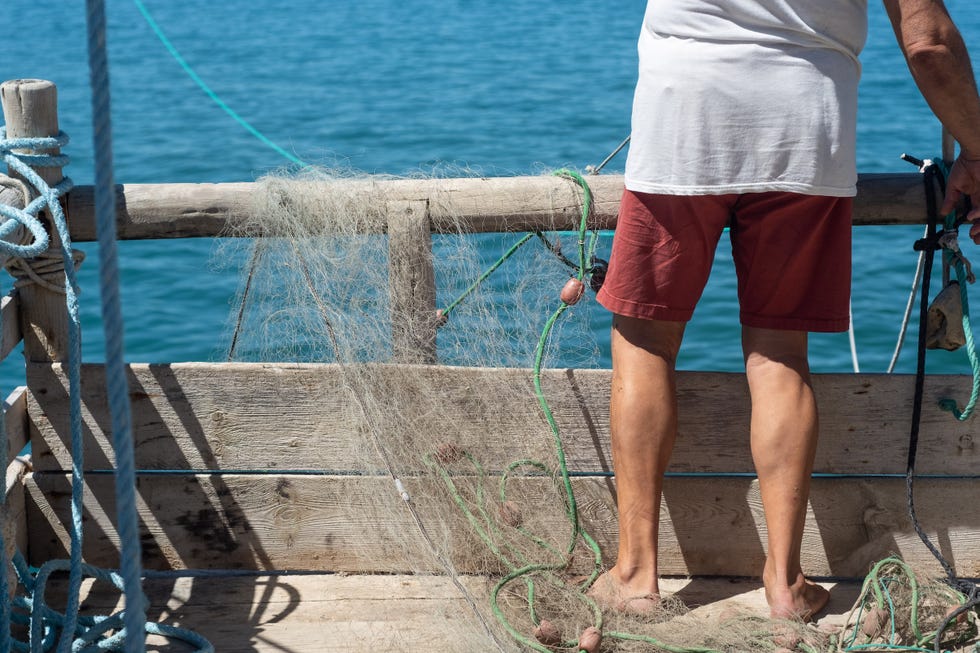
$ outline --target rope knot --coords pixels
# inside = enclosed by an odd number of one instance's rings
[[[975,283],[976,278],[972,270],[972,265],[962,252],[958,244],[958,232],[957,228],[953,227],[944,230],[937,241],[939,246],[946,252],[943,258],[943,276],[944,284],[948,285],[950,276],[949,271],[951,267],[962,267],[964,271],[964,277],[967,282],[971,284]]]
[[[0,216],[7,219],[0,225],[0,252],[22,258],[29,258],[39,256],[48,249],[50,241],[47,231],[38,216],[42,211],[47,210],[55,223],[65,221],[59,198],[72,189],[73,183],[67,176],[54,186],[50,185],[30,167],[62,167],[68,164],[68,157],[64,155],[35,154],[37,151],[59,148],[67,144],[70,138],[63,131],[53,137],[23,138],[6,138],[6,127],[0,125],[0,158],[24,181],[16,180],[5,176],[1,185],[21,189],[25,205],[21,208],[6,204],[0,204]],[[22,227],[27,230],[30,237],[18,235],[12,241],[7,238]]]

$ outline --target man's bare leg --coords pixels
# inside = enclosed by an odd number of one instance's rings
[[[747,377],[752,398],[751,449],[758,476],[768,533],[768,552],[763,577],[772,618],[808,618],[823,608],[829,597],[828,591],[804,578],[800,560],[802,540],[818,433],[817,408],[811,384],[807,356],[807,333],[743,327],[742,337]]]
[[[675,363],[686,323],[644,320],[616,315],[614,319],[611,339],[613,367],[610,413],[610,424],[619,518],[619,547],[615,565],[594,584],[589,593],[604,606],[636,613],[650,612],[658,607],[659,599],[657,556],[660,506],[663,477],[676,439],[677,419],[675,384]]]

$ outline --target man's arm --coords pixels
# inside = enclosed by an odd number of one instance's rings
[[[937,117],[960,144],[960,154],[949,176],[947,194],[941,212],[948,213],[965,196],[970,196],[974,207],[967,218],[975,222],[970,235],[976,243],[980,241],[980,195],[980,99],[966,46],[959,31],[954,24],[941,0],[884,0],[884,4],[916,85]]]

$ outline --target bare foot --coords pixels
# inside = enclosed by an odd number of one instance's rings
[[[825,607],[829,600],[829,591],[804,577],[801,573],[794,582],[788,585],[783,585],[773,582],[765,582],[766,599],[770,607],[772,619],[785,619],[800,620],[808,622]]]
[[[661,600],[656,582],[651,585],[625,581],[620,578],[614,568],[599,576],[587,593],[602,609],[638,616],[649,616],[658,612],[661,607]]]

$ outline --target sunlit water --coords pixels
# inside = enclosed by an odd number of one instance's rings
[[[602,160],[627,134],[636,63],[635,42],[645,2],[639,0],[615,3],[439,0],[341,0],[325,3],[302,0],[242,0],[235,3],[146,1],[149,10],[198,74],[237,112],[285,149],[307,162],[369,173],[406,174],[538,174],[566,166],[581,170]],[[250,181],[287,163],[217,108],[176,64],[129,0],[108,2],[116,178],[121,183]],[[122,281],[128,361],[223,361],[227,350],[240,260],[218,260],[211,239],[122,242]],[[5,41],[0,52],[0,78],[37,77],[57,83],[62,128],[71,135],[69,175],[79,184],[91,184],[92,158],[83,7],[67,3],[7,0],[7,33],[25,34],[42,24],[46,35],[29,43]],[[864,53],[857,164],[862,172],[913,171],[898,156],[905,151],[924,157],[938,155],[941,130],[913,86],[880,4],[872,2],[870,39]],[[858,354],[863,371],[884,371],[892,354],[916,261],[911,245],[920,228],[865,228],[855,230],[853,300]],[[687,335],[680,363],[686,369],[738,370],[741,366],[734,274],[723,237],[713,275]],[[81,269],[84,359],[102,359],[95,246],[84,244],[90,260]],[[852,366],[847,334],[814,336],[811,348],[815,371],[850,371]],[[950,0],[947,4],[975,52],[980,51],[980,15],[968,0]],[[592,321],[601,354],[591,364],[606,366],[608,317],[589,298]],[[931,354],[932,371],[969,371],[963,354]],[[4,389],[18,384],[20,356],[2,367]],[[898,370],[911,371],[915,362],[912,347],[905,348]],[[606,170],[620,173],[625,157],[619,155]]]

